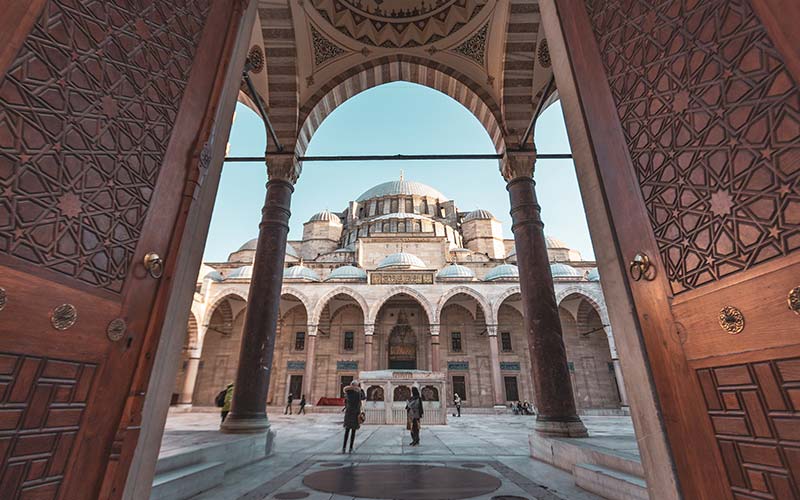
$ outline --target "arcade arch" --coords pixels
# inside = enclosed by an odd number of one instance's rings
[[[281,295],[279,308],[280,316],[277,327],[272,367],[273,371],[270,380],[270,388],[268,394],[268,404],[280,404],[290,391],[297,398],[303,391],[303,384],[306,367],[306,353],[311,340],[308,318],[308,307],[304,295],[294,290],[285,288]]]
[[[431,310],[429,302],[417,292],[411,289],[404,289],[386,296],[374,305],[372,320],[374,327],[373,356],[375,369],[428,369],[431,365],[430,327]]]
[[[535,405],[536,397],[529,356],[526,355],[530,348],[529,340],[524,328],[522,312],[521,295],[518,288],[513,287],[500,296],[494,305],[495,311],[497,339],[499,351],[499,363],[502,393],[502,401],[528,401]],[[516,388],[517,398],[513,398]]]

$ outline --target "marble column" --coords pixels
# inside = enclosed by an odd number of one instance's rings
[[[505,397],[499,358],[499,351],[497,329],[497,325],[487,325],[488,338],[490,353],[491,375],[495,407],[501,406],[505,407]]]
[[[365,351],[364,356],[364,371],[370,371],[374,370],[373,363],[373,338],[374,334],[375,326],[374,324],[364,324],[364,330],[365,340],[364,347]]]
[[[191,350],[189,359],[187,361],[182,387],[178,400],[178,405],[185,406],[191,406],[199,368],[200,358],[200,353],[194,350]]]
[[[629,407],[628,398],[622,375],[622,371],[620,362],[618,358],[612,360],[613,362],[615,376],[615,380],[619,391],[621,406],[624,407]]]
[[[441,360],[440,335],[440,325],[430,325],[430,337],[431,359],[431,371],[437,372],[441,370]]]
[[[302,391],[306,398],[307,404],[313,404],[315,401],[312,396],[314,384],[313,385],[314,377],[315,357],[317,333],[317,325],[309,325],[307,327],[306,343],[305,345],[306,355],[305,368],[303,378],[303,384]]]
[[[221,427],[222,432],[239,433],[266,432],[269,428],[266,407],[278,320],[284,261],[289,225],[291,198],[300,168],[292,154],[267,156],[267,171],[268,177],[266,198],[259,227],[258,245],[253,263],[253,271],[249,294],[249,304],[247,308],[231,412]]]
[[[524,329],[528,337],[533,381],[538,411],[534,428],[538,432],[546,435],[576,437],[587,436],[587,431],[577,414],[568,367],[544,234],[544,229],[536,196],[533,174],[536,157],[535,152],[507,154],[501,169],[509,192],[517,261],[519,270]]]

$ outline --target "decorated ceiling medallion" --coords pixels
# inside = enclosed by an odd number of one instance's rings
[[[316,68],[329,60],[344,54],[344,50],[327,39],[315,28],[311,26],[312,43],[314,54],[314,64]]]
[[[256,74],[260,73],[263,69],[264,65],[264,55],[263,51],[259,45],[253,45],[250,50],[248,54],[248,60],[251,65],[251,73]]]
[[[540,66],[544,68],[549,68],[552,63],[547,40],[543,39],[539,44],[538,53],[537,55]]]
[[[410,0],[311,0],[311,3],[321,16],[340,32],[353,39],[368,45],[391,48],[415,47],[435,42],[453,34],[471,20],[485,7],[488,0],[432,0],[428,1]]]
[[[721,328],[727,332],[733,334],[737,334],[742,332],[744,328],[744,316],[738,308],[731,306],[726,306],[720,310],[719,317],[719,323]]]
[[[51,324],[54,329],[61,331],[66,330],[75,324],[77,317],[77,309],[72,304],[62,304],[53,309],[50,316]]]
[[[107,327],[107,336],[110,341],[115,342],[120,340],[124,337],[127,327],[125,320],[121,318],[116,318],[110,322]]]
[[[454,49],[454,51],[471,59],[483,67],[485,60],[485,54],[488,29],[488,22],[472,36]]]

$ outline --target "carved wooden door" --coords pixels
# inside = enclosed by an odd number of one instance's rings
[[[38,0],[29,2],[0,2],[0,229],[0,497],[91,499],[100,496],[101,485],[124,482],[125,457],[135,445],[144,391],[131,391],[134,373],[146,380],[161,322],[177,240],[193,188],[201,182],[211,128],[208,122],[228,35],[235,23],[232,2],[190,1],[104,1]],[[151,252],[163,258],[148,269],[144,265],[145,256]],[[103,486],[103,496],[119,496],[120,490]]]
[[[636,264],[626,271],[681,488],[686,499],[800,498],[800,316],[796,310],[800,283],[800,83],[798,30],[785,30],[800,23],[800,3],[777,0],[548,0],[563,36],[561,51],[569,57],[570,69],[557,75],[562,96],[577,99],[617,240],[615,244],[627,265],[638,254],[649,257],[650,267]]]

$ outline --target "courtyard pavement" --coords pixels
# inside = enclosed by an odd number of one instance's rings
[[[489,494],[472,498],[483,500],[505,495],[518,498],[550,500],[565,499],[586,500],[600,498],[575,486],[572,475],[529,457],[528,437],[533,423],[533,417],[506,415],[466,415],[460,418],[449,417],[447,426],[423,426],[420,447],[409,447],[410,436],[403,426],[365,425],[358,431],[353,454],[342,455],[342,416],[337,414],[313,414],[285,416],[281,414],[269,414],[276,436],[273,456],[227,474],[223,485],[193,498],[200,499],[251,499],[307,498],[314,500],[342,500],[355,498],[312,490],[303,484],[303,478],[312,473],[332,468],[366,464],[413,463],[471,469],[495,476],[501,483],[501,487]],[[167,422],[161,453],[190,445],[227,439],[218,432],[219,416],[215,413],[194,413],[171,413]],[[638,454],[630,417],[583,417],[592,437],[593,444]],[[303,492],[309,496],[295,496]]]

